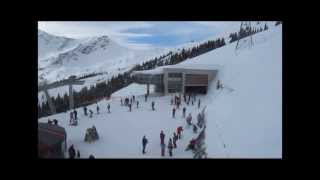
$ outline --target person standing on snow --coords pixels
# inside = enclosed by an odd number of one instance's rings
[[[165,135],[161,129],[160,137],[161,143],[162,144],[164,144]]]
[[[76,154],[73,144],[69,147],[68,151],[69,155],[70,160],[71,159],[74,159],[76,155]]]
[[[155,102],[153,100],[151,106],[152,106],[152,110],[155,111],[154,105],[155,107]]]
[[[96,111],[97,109],[97,114],[99,114],[99,106],[97,104]]]
[[[129,110],[131,113],[132,104],[130,102],[129,106]]]
[[[172,117],[175,118],[175,114],[176,110],[177,109],[173,108],[172,113]]]
[[[135,96],[133,94],[133,102],[135,102]]]
[[[165,156],[165,144],[163,144],[165,143],[161,144],[161,156]]]
[[[138,99],[136,102],[137,109],[138,109],[139,103]]]
[[[187,107],[183,107],[183,118],[185,118],[186,108]]]
[[[108,113],[110,113],[110,104],[108,102],[107,110],[108,108]]]
[[[84,109],[84,115],[87,116],[87,107],[85,105],[83,109]]]
[[[74,110],[74,117],[76,121],[77,119],[77,112],[75,108]]]
[[[93,112],[90,108],[89,113],[90,111],[90,116],[88,117],[92,118]]]
[[[169,155],[172,156],[172,151],[173,147],[172,140],[170,137],[169,141],[168,146]]]
[[[200,107],[200,99],[199,97],[198,104],[198,110]]]
[[[72,110],[70,113],[70,124],[73,124],[74,118]]]
[[[81,151],[77,150],[77,158],[80,158],[80,152]]]
[[[178,140],[179,139],[181,139],[183,129],[182,126],[179,126],[177,129]]]
[[[145,150],[146,146],[148,142],[148,141],[145,135],[144,134],[142,141],[143,149],[142,153],[145,154],[146,153]]]
[[[192,123],[192,117],[190,112],[188,116],[186,119],[187,124],[190,126]]]
[[[149,95],[145,94],[145,102],[147,102],[147,96]]]
[[[173,138],[173,147],[176,148],[177,148],[176,142],[178,139],[178,138],[175,132],[174,131]]]

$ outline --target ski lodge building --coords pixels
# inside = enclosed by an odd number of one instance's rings
[[[139,71],[134,71],[132,74],[134,81],[139,84],[147,84],[147,94],[149,94],[149,88],[150,84],[155,85],[155,92],[158,92],[166,94],[171,93],[197,93],[206,94],[209,86],[211,82],[215,79],[218,72],[219,67],[215,65],[203,64],[175,64],[177,65],[162,66],[151,70]]]

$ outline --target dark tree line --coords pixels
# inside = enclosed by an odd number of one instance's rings
[[[211,40],[194,47],[193,48],[185,49],[184,48],[179,52],[174,53],[171,51],[165,55],[158,57],[155,58],[136,66],[134,70],[140,71],[138,70],[148,70],[153,69],[160,66],[177,64],[190,58],[192,58],[198,56],[207,52],[223,46],[226,44],[224,38],[220,38],[216,40]]]
[[[126,72],[122,74],[120,74],[115,77],[113,77],[106,82],[97,83],[95,86],[90,86],[90,88],[85,87],[83,88],[78,92],[74,91],[73,96],[74,94],[74,104],[75,108],[81,107],[87,105],[92,104],[104,98],[109,97],[114,92],[132,83],[133,81],[130,75],[130,72]],[[69,94],[68,96],[66,92],[62,98],[59,93],[57,97],[51,97],[54,106],[55,106],[57,114],[58,113],[65,112],[70,109],[69,108]],[[38,118],[46,116],[51,115],[51,113],[48,102],[46,101],[47,102],[42,102],[41,107],[38,103]]]
[[[239,32],[232,33],[229,35],[230,39],[229,43],[230,42],[231,43],[238,40],[249,36],[268,29],[268,27],[266,23],[263,29],[262,27],[259,28],[253,28],[249,27],[245,28],[241,28]]]

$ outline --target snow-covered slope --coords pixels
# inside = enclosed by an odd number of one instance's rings
[[[207,140],[209,156],[214,157],[256,158],[262,157],[267,158],[275,158],[282,157],[282,27],[281,25],[253,36],[254,46],[251,48],[244,46],[235,53],[235,43],[229,45],[184,62],[183,64],[195,64],[202,63],[206,64],[211,63],[223,66],[219,72],[218,77],[226,87],[220,91],[215,90],[215,82],[211,87],[206,100],[208,116],[207,135]]]

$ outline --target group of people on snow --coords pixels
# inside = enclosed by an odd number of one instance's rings
[[[173,156],[173,149],[177,148],[177,142],[180,138],[181,139],[183,129],[182,126],[178,126],[180,127],[177,127],[176,132],[174,132],[172,138],[170,137],[167,145],[168,151],[170,157]],[[166,146],[165,141],[165,136],[166,136],[163,131],[164,130],[161,130],[160,135],[160,142],[161,152],[161,156],[165,156],[165,150]],[[148,140],[145,135],[144,135],[142,139],[142,147],[143,147],[142,152],[143,154],[147,153],[145,151]]]

